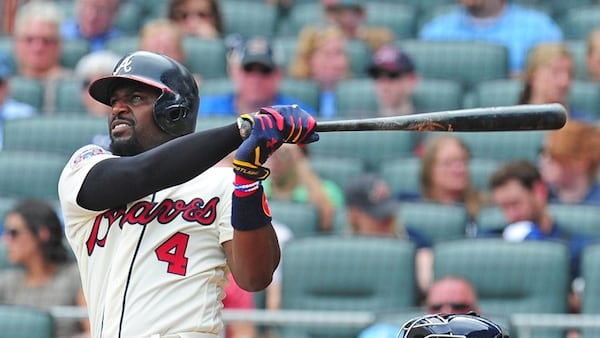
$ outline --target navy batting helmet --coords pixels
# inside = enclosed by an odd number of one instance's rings
[[[136,51],[122,58],[115,67],[112,75],[98,79],[91,84],[89,90],[91,96],[99,102],[109,105],[112,92],[116,84],[127,80],[141,83],[160,89],[161,93],[153,108],[153,116],[156,123],[163,131],[174,136],[180,136],[194,132],[196,124],[199,102],[199,96],[197,84],[192,74],[180,63],[165,55],[144,51]]]
[[[508,335],[504,335],[500,326],[488,320],[473,313],[467,314],[445,314],[427,315],[410,320],[404,324],[397,338],[508,338]]]

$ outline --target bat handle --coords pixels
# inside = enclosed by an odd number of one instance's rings
[[[244,141],[245,140],[250,136],[250,135],[252,131],[253,127],[251,122],[245,119],[241,118],[238,117],[237,122],[238,127],[240,135]]]

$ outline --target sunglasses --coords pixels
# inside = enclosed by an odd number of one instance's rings
[[[253,63],[245,65],[243,67],[244,72],[248,73],[257,72],[263,75],[269,75],[273,73],[274,69],[271,67],[266,66],[259,64],[251,64]]]
[[[195,18],[206,19],[212,17],[213,15],[212,13],[203,11],[191,11],[187,12],[181,11],[183,12],[175,12],[173,15],[173,19],[176,21],[183,21],[188,19],[189,18]]]
[[[444,307],[450,307],[453,311],[457,312],[459,311],[463,312],[468,310],[471,308],[470,304],[464,303],[446,303],[442,304],[432,304],[428,306],[429,311],[432,312],[438,312]]]
[[[371,73],[372,78],[376,79],[374,80],[381,79],[397,79],[399,78],[404,74],[400,72],[394,72],[379,70],[380,71],[375,71]]]

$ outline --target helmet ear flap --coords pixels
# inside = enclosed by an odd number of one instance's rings
[[[188,118],[189,110],[185,103],[185,99],[178,94],[163,90],[163,93],[158,98],[153,109],[153,115],[155,122],[162,130],[171,135],[178,136],[189,133],[195,129],[195,119],[191,120]]]

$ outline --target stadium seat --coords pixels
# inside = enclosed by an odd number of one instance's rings
[[[495,235],[500,235],[507,224],[505,220],[504,216],[502,212],[498,207],[494,206],[487,206],[482,208],[479,212],[477,216],[477,222],[478,230],[479,234],[484,236]]]
[[[44,88],[43,84],[39,81],[32,79],[24,77],[18,76],[14,76],[9,79],[9,89],[11,97],[19,101],[29,104],[34,107],[39,111],[41,111],[43,106],[44,96]]]
[[[354,178],[366,172],[365,168],[365,164],[361,159],[349,157],[345,158],[333,158],[328,156],[310,155],[309,158],[311,166],[313,169],[321,178],[330,180],[336,183],[343,189]]]
[[[586,63],[586,58],[587,50],[586,41],[583,39],[576,40],[569,40],[565,41],[566,44],[574,59],[575,63],[575,78],[578,80],[585,80],[589,79],[587,72]]]
[[[318,225],[319,221],[319,217],[318,212],[314,206],[308,203],[300,203],[289,201],[269,199],[269,206],[272,213],[273,220],[287,226],[292,232],[295,237],[311,236],[319,233]]]
[[[591,114],[593,118],[597,119],[600,118],[600,87],[597,83],[589,81],[577,80],[573,82],[569,96],[569,104],[575,109]]]
[[[585,287],[581,297],[582,301],[581,307],[582,305],[581,313],[584,314],[596,315],[600,314],[600,270],[598,267],[598,262],[600,262],[600,243],[587,248],[583,253],[582,258],[582,276],[585,283]],[[582,329],[582,338],[596,338],[600,333],[600,329]]]
[[[282,258],[282,308],[288,310],[373,311],[382,312],[416,306],[416,287],[414,271],[415,248],[411,242],[389,238],[349,236],[319,236],[290,240],[283,249]],[[356,337],[361,328],[315,327],[311,326],[291,327],[282,328],[283,337]]]
[[[483,81],[475,86],[465,97],[464,105],[466,108],[485,107],[489,107],[509,105],[514,105],[518,103],[520,93],[522,89],[523,85],[521,81],[509,79],[501,79],[497,80]]]
[[[529,241],[514,243],[498,239],[466,239],[454,241],[440,242],[434,246],[434,279],[449,275],[460,275],[471,281],[478,292],[479,304],[482,313],[498,315],[510,315],[518,313],[565,313],[567,309],[567,296],[570,281],[569,272],[569,252],[567,246],[562,243],[547,241]],[[561,337],[560,332],[548,330],[536,330],[532,337],[540,338]]]
[[[87,110],[81,99],[81,94],[83,90],[83,83],[78,79],[70,78],[61,80],[57,83],[56,102],[56,111],[59,113],[72,113],[87,114]]]
[[[600,208],[596,205],[569,204],[551,203],[549,206],[551,214],[555,217],[556,220],[564,229],[573,233],[580,233],[588,235],[596,239],[600,240],[600,228],[599,224],[600,216]]]
[[[359,132],[350,132],[320,133],[320,141],[308,145],[308,149],[312,156],[328,156],[332,158],[354,158],[361,159],[366,165],[366,170],[375,171],[386,161],[394,158],[411,156],[414,145],[414,133],[409,132],[369,131],[361,131]]]
[[[407,157],[397,158],[382,162],[379,168],[379,174],[383,180],[387,182],[391,190],[394,194],[407,195],[418,195],[420,191],[419,172],[421,163],[419,158],[415,156],[409,156]]]
[[[536,161],[540,150],[542,146],[546,131],[508,131],[504,132],[455,132],[454,134],[463,140],[466,144],[473,158],[478,158],[504,161],[520,159],[524,159]]]
[[[139,36],[135,35],[129,36],[123,36],[110,39],[107,43],[107,49],[115,53],[120,56],[125,56],[125,55],[137,50],[139,45]]]
[[[277,11],[276,6],[270,5],[265,2],[236,1],[229,0],[220,3],[224,29],[224,35],[233,34],[238,34],[245,38],[250,38],[256,36],[263,36],[269,38],[274,35],[277,16]]]
[[[466,234],[467,216],[466,209],[458,205],[447,205],[438,203],[420,202],[417,201],[413,202],[403,201],[398,213],[399,218],[404,225],[419,231],[434,244],[440,242],[465,238]]]
[[[143,25],[143,21],[145,18],[143,10],[144,10],[139,4],[134,1],[127,1],[121,3],[117,16],[114,22],[114,26],[123,32],[124,35],[134,35],[138,34],[140,30]]]
[[[33,337],[40,338],[55,338],[55,321],[51,314],[47,311],[30,307],[15,305],[0,304],[0,331],[3,337],[18,338],[29,338]]]
[[[91,116],[82,114],[78,115],[70,114],[57,114],[53,115],[41,115],[28,118],[5,121],[4,143],[3,150],[24,150],[53,152],[65,156],[70,157],[75,150],[84,145],[90,143],[95,135],[108,133],[108,126],[105,118]]]
[[[58,199],[57,193],[58,180],[61,172],[69,159],[64,155],[40,151],[12,151],[3,149],[0,153],[0,188],[0,195],[8,197],[24,197]]]
[[[62,65],[70,69],[74,69],[81,58],[90,52],[90,46],[88,41],[83,39],[74,39],[72,40],[64,40],[62,43],[61,56],[60,61]]]
[[[508,54],[506,48],[501,45],[482,42],[466,41],[434,41],[412,40],[402,40],[397,43],[414,60],[417,70],[423,77],[454,80],[462,83],[467,90],[482,81],[507,78],[508,74]]]
[[[203,79],[209,79],[223,77],[227,75],[226,70],[226,49],[222,40],[218,39],[215,40],[187,37],[183,39],[183,44],[185,52],[185,64],[192,73],[196,73],[201,75]]]
[[[590,32],[597,27],[600,20],[600,5],[594,4],[594,5],[575,7],[570,6],[564,9],[564,13],[560,19],[559,23],[562,29],[565,39],[575,40],[577,39],[581,39],[585,40]]]
[[[463,88],[459,82],[450,80],[425,78],[421,78],[414,94],[414,103],[418,112],[429,112],[447,110],[458,109],[462,108]]]
[[[223,126],[234,123],[237,119],[233,116],[199,116],[196,126],[196,131],[201,131],[214,128]]]

